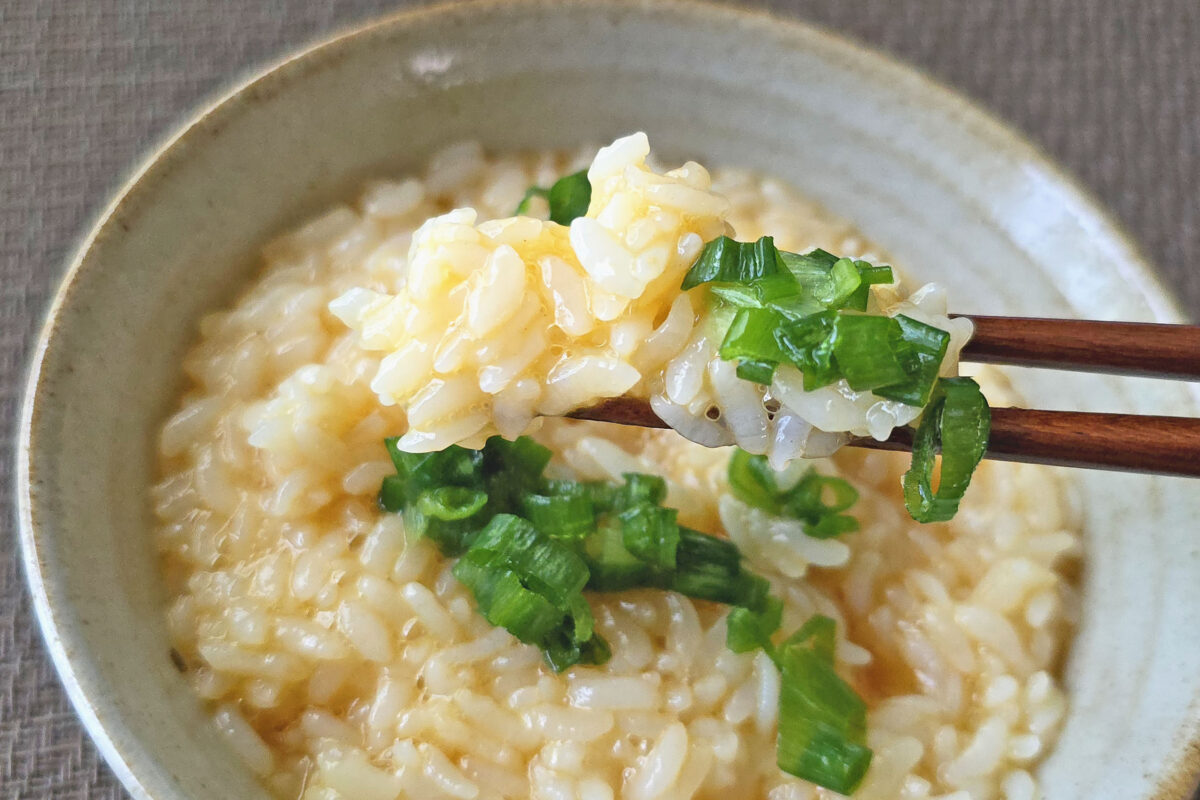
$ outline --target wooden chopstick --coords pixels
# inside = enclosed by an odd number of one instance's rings
[[[992,408],[991,413],[991,431],[985,458],[1062,466],[1180,476],[1200,477],[1200,419],[1164,416],[1035,410],[1019,408]],[[852,446],[886,450],[911,450],[913,429],[897,427],[888,440],[881,442],[868,437],[857,437],[848,443]]]
[[[1123,414],[1047,411],[1016,408],[993,408],[991,434],[985,458],[1086,468],[1200,477],[1200,419]],[[653,428],[668,428],[644,400],[619,396],[571,413],[574,418]],[[889,439],[882,442],[866,437],[851,439],[849,445],[884,450],[911,450],[912,428],[897,428]]]
[[[970,319],[975,325],[975,333],[961,353],[964,361],[1149,377],[1200,380],[1200,326],[1060,319],[956,315]]]

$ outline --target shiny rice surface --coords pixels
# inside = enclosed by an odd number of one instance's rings
[[[484,622],[440,555],[426,541],[407,542],[400,517],[379,512],[374,496],[390,467],[382,439],[406,431],[405,413],[380,404],[370,385],[382,355],[363,350],[328,305],[353,288],[394,291],[416,229],[429,217],[469,205],[484,219],[509,216],[526,189],[587,165],[594,152],[491,157],[469,143],[440,152],[421,175],[370,184],[353,203],[333,209],[264,247],[261,273],[235,304],[206,317],[184,365],[189,384],[160,437],[160,480],[151,490],[170,596],[170,633],[190,682],[239,757],[278,798],[381,800],[396,798],[759,798],[803,800],[838,796],[783,773],[774,765],[778,676],[767,657],[725,650],[724,608],[662,591],[590,596],[598,629],[614,646],[610,663],[552,674],[537,651]],[[812,540],[730,497],[724,479],[728,448],[706,449],[675,434],[555,421],[536,434],[557,453],[552,469],[564,477],[617,480],[627,470],[663,474],[684,524],[732,537],[785,601],[785,631],[818,612],[838,620],[838,670],[867,698],[874,762],[857,799],[1034,800],[1036,766],[1052,747],[1067,704],[1056,674],[1078,611],[1072,581],[1080,545],[1077,523],[1058,473],[1041,467],[984,463],[954,522],[921,527],[908,518],[898,494],[902,457],[850,451],[814,463],[820,471],[843,475],[860,490],[860,531],[834,540]],[[712,173],[712,188],[729,199],[728,219],[742,240],[772,233],[780,248],[879,257],[853,230],[777,180],[732,169]],[[979,376],[993,402],[1006,391],[997,377]]]

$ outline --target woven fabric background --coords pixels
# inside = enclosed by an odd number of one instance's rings
[[[0,469],[0,798],[117,798],[126,796],[83,733],[42,650],[14,550],[11,445],[30,343],[73,244],[137,157],[174,127],[194,105],[248,70],[328,31],[401,5],[389,0],[0,0],[0,438],[4,446]],[[777,0],[755,4],[816,22],[894,53],[971,96],[1020,129],[1090,188],[1139,241],[1193,318],[1200,317],[1200,49],[1200,1],[1184,0]]]

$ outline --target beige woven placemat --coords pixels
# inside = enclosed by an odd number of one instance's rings
[[[243,72],[325,32],[402,4],[373,0],[0,0],[0,438],[4,442],[0,478],[0,798],[116,798],[125,796],[80,728],[41,649],[17,563],[12,529],[11,443],[29,344],[72,244],[132,162],[202,99]],[[1200,29],[1200,3],[1195,0],[776,0],[765,5],[810,19],[896,53],[973,96],[1021,129],[1091,188],[1140,241],[1169,284],[1177,287],[1192,318],[1200,317]]]

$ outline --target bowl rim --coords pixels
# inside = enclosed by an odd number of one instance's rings
[[[501,15],[513,10],[559,13],[578,8],[598,8],[630,13],[669,13],[686,20],[753,26],[791,46],[814,44],[840,53],[873,72],[908,79],[911,91],[924,101],[952,111],[977,136],[1037,167],[1061,187],[1077,213],[1089,219],[1092,236],[1103,240],[1114,256],[1119,271],[1136,286],[1155,317],[1162,322],[1187,322],[1189,317],[1125,228],[1087,188],[1012,125],[983,108],[965,94],[938,81],[920,67],[804,19],[710,0],[440,0],[431,4],[369,18],[308,41],[247,70],[211,94],[143,154],[81,236],[51,299],[29,360],[15,447],[18,539],[25,576],[39,630],[61,682],[81,723],[124,788],[137,798],[164,800],[175,794],[166,782],[145,779],[145,771],[122,750],[113,733],[126,731],[120,714],[97,707],[91,698],[99,687],[95,676],[75,662],[85,646],[70,618],[59,619],[65,593],[61,578],[47,572],[42,557],[43,535],[36,520],[36,469],[31,457],[41,406],[50,401],[42,391],[43,361],[53,342],[63,308],[68,304],[93,247],[119,222],[120,212],[145,192],[153,191],[155,169],[170,169],[172,162],[187,155],[187,145],[210,126],[219,126],[226,115],[236,115],[247,102],[339,56],[365,39],[387,35],[396,28],[457,18],[468,24],[476,14]],[[1193,739],[1180,743],[1174,769],[1159,777],[1150,800],[1175,800],[1200,782],[1200,730]]]

